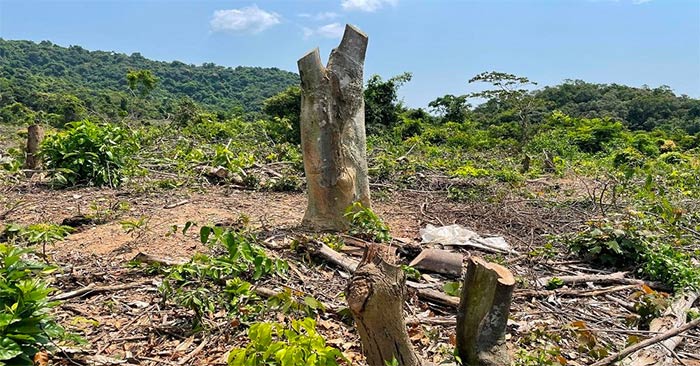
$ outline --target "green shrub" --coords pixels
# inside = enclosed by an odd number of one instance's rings
[[[68,338],[63,328],[59,326],[50,314],[50,310],[57,304],[49,301],[48,296],[53,290],[42,278],[45,274],[52,272],[53,268],[40,263],[25,259],[31,252],[26,249],[20,249],[8,244],[0,244],[0,310],[0,365],[33,365],[32,357],[42,348],[52,348],[53,340]]]
[[[694,263],[694,258],[680,247],[668,243],[673,241],[676,234],[668,234],[664,236],[655,233],[673,232],[677,230],[672,223],[667,223],[638,214],[618,221],[605,220],[591,223],[585,230],[564,237],[572,251],[596,263],[623,269],[635,269],[641,274],[651,280],[662,282],[677,290],[688,288],[700,288],[700,269]]]
[[[229,354],[228,361],[228,366],[256,366],[260,365],[279,366],[305,365],[310,366],[338,366],[338,360],[345,360],[343,354],[337,349],[326,345],[325,339],[315,331],[315,320],[309,318],[301,320],[293,320],[290,325],[275,323],[258,323],[251,325],[248,331],[250,341],[246,347],[233,349]]]
[[[359,202],[355,202],[346,209],[345,216],[349,220],[350,226],[349,233],[363,239],[381,243],[391,241],[390,231],[387,225],[369,208],[365,207]]]
[[[203,226],[200,231],[200,238],[202,243],[211,245],[215,251],[224,252],[220,255],[212,256],[196,254],[189,263],[164,269],[167,275],[160,290],[164,298],[173,300],[176,304],[195,311],[194,325],[198,326],[205,313],[212,313],[222,306],[230,315],[253,316],[261,310],[257,297],[246,280],[256,280],[269,275],[286,271],[287,263],[283,260],[275,260],[268,257],[260,246],[256,244],[256,238],[251,235],[227,230],[217,227]]]
[[[136,144],[130,133],[123,128],[112,124],[99,125],[88,120],[66,124],[66,130],[47,137],[42,144],[41,151],[47,168],[51,169],[56,184],[60,186],[70,186],[78,184],[92,184],[98,186],[105,186],[116,187],[121,184],[127,159],[137,148]]]

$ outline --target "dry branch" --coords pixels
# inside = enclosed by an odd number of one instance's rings
[[[102,292],[118,291],[136,288],[149,284],[152,281],[144,281],[140,282],[128,284],[105,286],[97,286],[93,283],[90,284],[82,288],[68,292],[61,293],[53,296],[48,299],[52,301],[64,300],[89,294],[101,293]]]
[[[626,348],[619,352],[605,358],[590,366],[602,366],[609,365],[624,358],[637,351],[664,341],[700,325],[700,318],[698,318],[681,327],[670,330],[665,333],[656,336]],[[651,365],[657,363],[637,363],[640,365]],[[659,365],[672,365],[668,363],[662,363]]]
[[[645,285],[651,288],[664,291],[672,291],[672,288],[662,283],[651,281],[646,281],[637,279],[627,278],[626,276],[629,272],[615,272],[617,273],[605,274],[590,274],[582,275],[560,276],[550,276],[542,277],[537,280],[537,284],[542,287],[546,286],[551,280],[555,278],[561,281],[561,283],[569,285],[574,284],[592,282],[590,283],[607,284],[632,285]]]
[[[649,325],[650,331],[660,333],[683,327],[686,321],[687,312],[700,295],[700,291],[680,293],[666,310],[663,315],[652,320]],[[652,347],[634,353],[626,360],[622,364],[626,366],[664,366],[674,364],[673,351],[681,341],[683,337],[670,337],[667,339],[662,339],[658,343],[654,342]]]

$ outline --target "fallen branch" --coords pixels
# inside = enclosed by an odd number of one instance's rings
[[[649,331],[661,333],[685,326],[685,324],[688,310],[692,307],[694,302],[700,295],[700,290],[693,292],[688,292],[679,294],[665,311],[663,315],[650,321]],[[675,353],[673,351],[678,345],[682,341],[682,337],[675,337],[666,339],[650,348],[632,354],[623,364],[629,366],[664,366],[674,364]]]
[[[590,366],[603,366],[608,365],[620,360],[637,351],[658,343],[659,343],[700,325],[700,317],[680,327],[669,331],[626,348],[619,352],[605,358]],[[649,365],[649,363],[645,363],[644,365]]]
[[[117,291],[131,289],[140,287],[150,283],[152,281],[144,281],[142,282],[127,284],[107,286],[97,286],[93,283],[90,284],[82,288],[73,291],[61,293],[53,296],[48,299],[51,301],[65,300],[70,298],[79,297],[88,294],[92,294],[104,292]]]
[[[131,260],[148,264],[161,264],[171,266],[181,265],[186,263],[190,260],[178,258],[171,258],[163,256],[153,255],[148,254],[140,252]]]
[[[188,199],[186,199],[184,200],[164,206],[165,209],[170,209],[178,207],[186,204],[190,202]]]
[[[627,272],[617,272],[615,273],[599,275],[601,274],[574,275],[568,276],[550,276],[542,277],[537,280],[537,284],[542,287],[545,287],[549,282],[555,278],[564,284],[591,283],[608,284],[631,285],[645,285],[651,288],[668,292],[672,291],[672,288],[660,282],[640,280],[638,279],[626,278]]]
[[[558,296],[581,297],[589,297],[598,296],[620,291],[636,288],[639,286],[637,285],[619,285],[621,286],[616,286],[592,290],[581,290],[565,289],[547,290],[525,289],[516,289],[514,292],[514,296],[519,297],[546,297],[554,295]]]

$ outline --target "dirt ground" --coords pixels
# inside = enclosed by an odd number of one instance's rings
[[[82,334],[88,343],[81,347],[66,347],[52,355],[54,364],[193,365],[224,365],[230,348],[245,342],[245,329],[219,313],[210,325],[218,331],[193,334],[188,327],[192,314],[164,302],[157,290],[162,278],[127,266],[128,262],[139,253],[185,259],[208,249],[199,242],[198,230],[173,234],[172,225],[182,228],[186,222],[195,222],[200,226],[249,218],[251,229],[271,240],[285,244],[301,231],[298,227],[304,212],[306,201],[304,194],[242,191],[218,186],[139,193],[131,191],[88,188],[53,190],[31,183],[0,186],[0,212],[12,208],[0,223],[29,224],[43,222],[61,223],[64,219],[84,215],[100,219],[47,248],[48,257],[62,267],[53,285],[62,293],[88,286],[118,286],[114,291],[89,292],[62,302],[55,312],[61,323]],[[444,193],[406,190],[395,192],[377,192],[374,196],[374,210],[391,228],[392,236],[404,243],[419,245],[419,229],[429,223],[436,225],[461,224],[483,235],[502,235],[520,253],[497,257],[516,274],[519,289],[533,289],[540,276],[606,272],[567,257],[560,247],[552,259],[524,255],[543,246],[547,235],[570,231],[595,214],[593,207],[574,204],[562,205],[543,197],[533,199],[507,198],[497,202],[451,202]],[[589,350],[581,348],[581,337],[592,333],[593,343],[619,350],[630,337],[649,335],[625,325],[631,313],[619,304],[628,302],[636,289],[603,287],[610,292],[595,296],[584,292],[602,288],[584,285],[577,296],[565,296],[552,291],[544,295],[515,295],[508,331],[510,345],[523,344],[531,348],[548,340],[558,343],[569,365],[585,365],[593,362]],[[289,259],[293,269],[288,279],[274,279],[262,284],[274,288],[290,288],[301,293],[308,293],[324,303],[342,307],[345,301],[340,297],[349,273],[291,250],[267,248],[271,255]],[[413,293],[408,301],[407,315],[424,319],[441,319],[408,326],[412,341],[424,359],[439,362],[450,358],[455,309],[419,300]],[[356,364],[362,364],[357,336],[352,326],[337,320],[332,314],[321,314],[318,318],[321,333]],[[700,357],[700,330],[688,332],[676,354],[686,364],[696,364]],[[438,290],[447,279],[431,274],[423,279]],[[142,219],[146,223],[129,233],[121,223]],[[528,188],[533,191],[545,190],[541,182],[531,182]],[[460,249],[466,255],[494,256],[477,251]],[[284,318],[278,314],[267,314],[266,318]],[[576,327],[584,321],[586,332]]]

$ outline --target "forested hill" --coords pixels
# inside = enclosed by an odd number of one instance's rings
[[[228,68],[206,63],[201,66],[189,65],[178,61],[164,62],[150,60],[137,53],[127,55],[113,52],[89,51],[79,46],[62,47],[47,41],[37,43],[26,41],[5,40],[0,38],[0,108],[18,102],[35,111],[46,110],[46,103],[55,105],[57,101],[69,102],[76,96],[88,111],[114,116],[121,110],[126,112],[135,96],[128,87],[126,76],[130,70],[149,70],[157,79],[155,87],[144,99],[148,99],[150,117],[160,117],[174,107],[180,98],[187,96],[208,110],[226,112],[239,108],[247,112],[260,110],[263,100],[298,82],[298,75],[275,68],[245,67]]]

